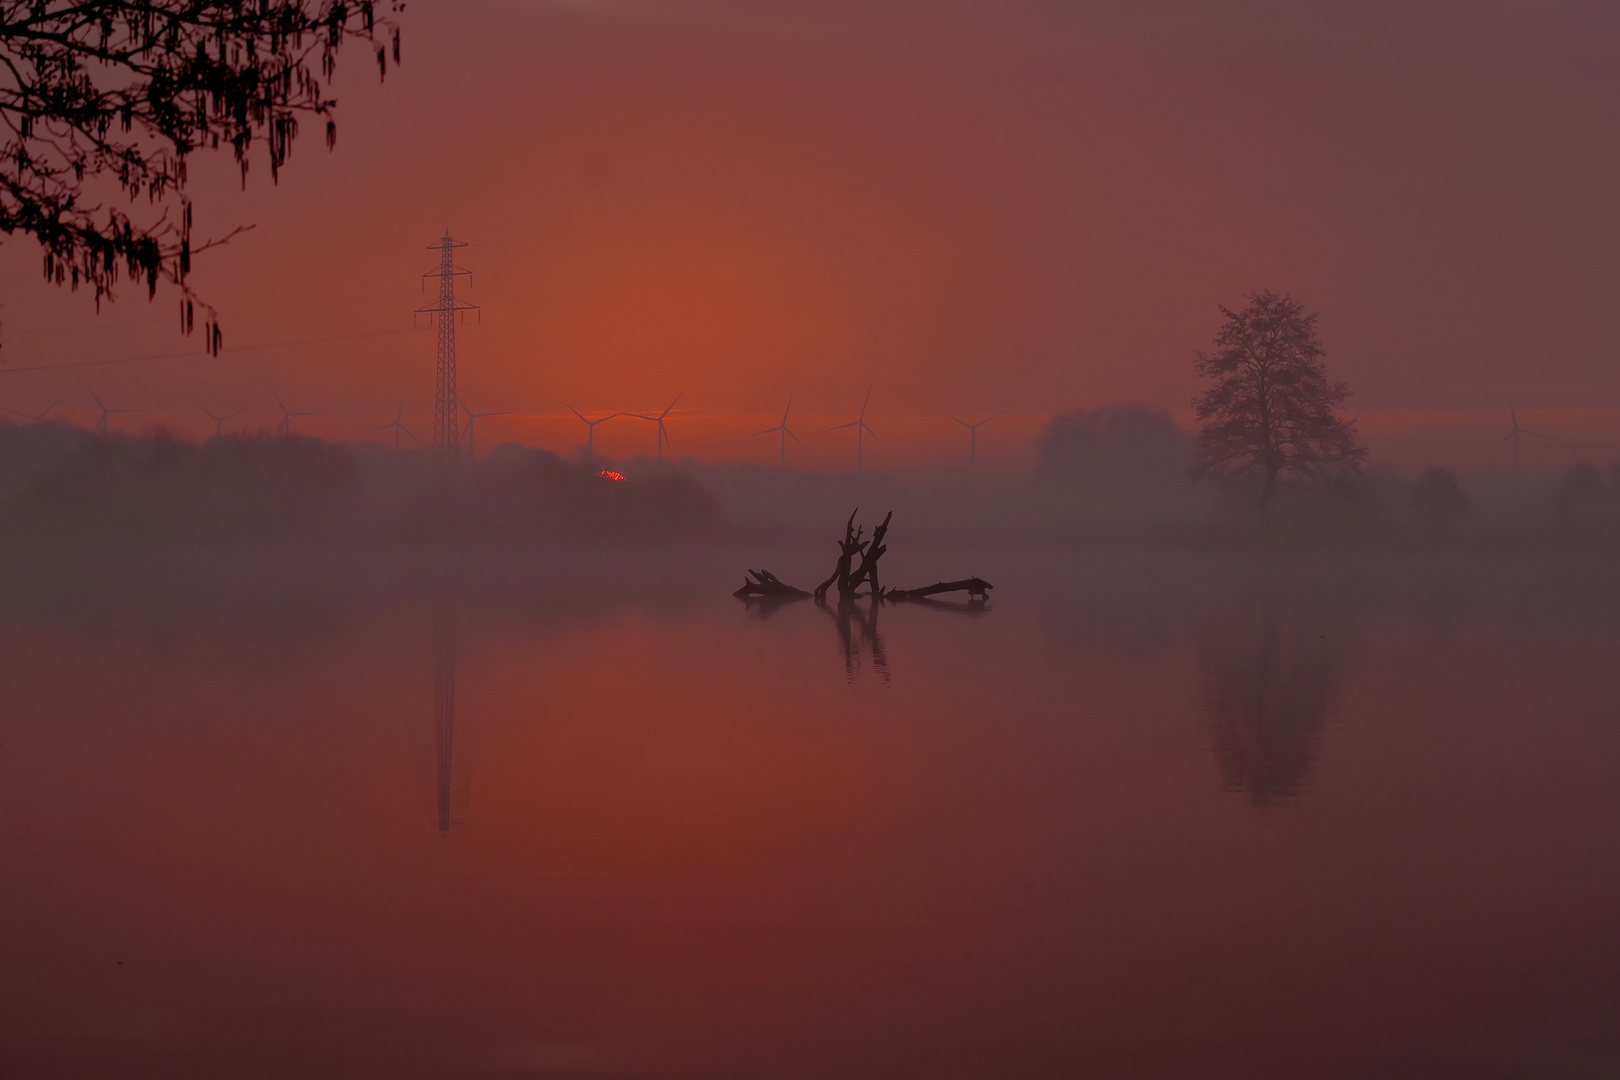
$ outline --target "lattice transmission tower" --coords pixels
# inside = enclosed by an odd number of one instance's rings
[[[455,279],[459,276],[470,276],[470,272],[454,264],[454,249],[469,245],[451,237],[447,229],[445,236],[428,247],[442,252],[439,267],[422,275],[424,280],[436,277],[440,279],[438,303],[417,310],[426,314],[437,324],[438,340],[435,394],[434,451],[441,459],[452,462],[459,460],[460,445],[459,402],[457,387],[456,324],[461,312],[478,309],[478,305],[460,302],[455,294]]]

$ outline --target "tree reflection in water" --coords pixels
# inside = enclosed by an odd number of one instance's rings
[[[1203,637],[1199,654],[1205,706],[1213,722],[1215,752],[1226,789],[1247,792],[1253,805],[1264,807],[1291,799],[1308,786],[1322,730],[1338,700],[1351,663],[1354,635],[1349,619],[1304,605],[1282,606],[1269,596]]]

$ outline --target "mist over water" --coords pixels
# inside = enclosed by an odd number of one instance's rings
[[[567,455],[509,442],[456,469],[445,469],[431,454],[297,436],[231,434],[194,442],[158,429],[143,435],[98,434],[57,422],[0,426],[0,541],[52,544],[255,543],[405,545],[448,542],[509,544],[602,541],[802,542],[825,534],[855,508],[878,514],[893,509],[906,544],[1020,543],[1196,549],[1285,548],[1609,550],[1620,543],[1620,463],[1578,462],[1555,474],[1527,469],[1459,474],[1443,468],[1398,469],[1385,464],[1318,483],[1283,485],[1263,531],[1255,515],[1255,483],[1193,481],[1191,442],[1164,411],[1131,404],[1055,415],[1038,438],[1039,469],[1031,474],[961,466],[909,473],[871,472],[837,475],[695,459],[617,461],[578,449]]]
[[[752,606],[727,596],[747,564],[805,583],[824,575],[834,545],[732,546],[708,542],[663,545],[12,549],[0,604],[0,666],[10,703],[0,724],[0,1033],[7,1073],[30,1076],[695,1076],[1588,1077],[1613,1061],[1620,990],[1615,849],[1620,575],[1604,557],[1529,558],[1499,553],[1061,551],[1039,546],[896,546],[888,579],[920,582],[971,570],[998,585],[987,605]]]
[[[1582,0],[1278,0],[1241,4],[1099,0],[263,0],[0,4],[0,954],[0,1080],[1620,1080],[1620,404],[1613,311],[1620,270],[1620,5]]]

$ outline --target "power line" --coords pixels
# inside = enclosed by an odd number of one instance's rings
[[[65,370],[127,363],[146,362],[186,358],[203,358],[209,356],[203,349],[184,352],[153,354],[129,357],[17,367],[0,363],[0,375],[44,371]],[[400,329],[321,337],[223,348],[220,355],[258,351],[334,342],[405,335],[412,331]]]

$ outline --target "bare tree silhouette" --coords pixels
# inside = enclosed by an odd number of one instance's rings
[[[1316,314],[1308,314],[1302,302],[1268,291],[1248,296],[1250,306],[1237,313],[1222,307],[1226,320],[1214,340],[1215,352],[1197,354],[1195,373],[1215,383],[1192,403],[1201,426],[1197,436],[1194,475],[1227,478],[1252,475],[1262,479],[1258,507],[1261,526],[1266,526],[1279,479],[1289,475],[1314,480],[1358,471],[1367,451],[1357,443],[1353,422],[1341,419],[1333,412],[1351,395],[1346,383],[1328,381],[1325,369],[1325,350],[1315,331]]]

